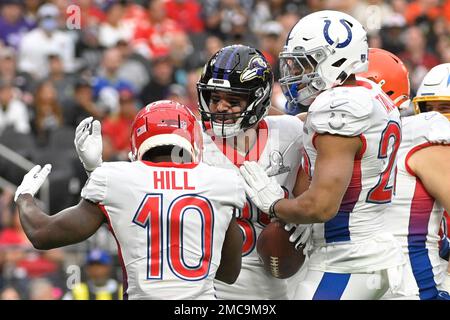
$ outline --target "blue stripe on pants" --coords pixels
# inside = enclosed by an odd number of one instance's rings
[[[347,274],[331,273],[326,272],[323,276],[315,293],[312,300],[340,300],[341,297],[349,281],[351,274]]]
[[[431,262],[428,255],[428,250],[425,246],[425,242],[423,242],[423,248],[419,247],[409,246],[409,255],[410,259],[411,267],[419,289],[419,295],[421,300],[435,299],[438,294],[437,286],[434,280],[434,276],[433,269]]]

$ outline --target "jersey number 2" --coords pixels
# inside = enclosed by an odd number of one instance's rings
[[[143,200],[134,217],[133,222],[142,228],[146,228],[148,232],[147,245],[147,279],[162,279],[163,269],[163,235],[167,235],[166,244],[167,258],[170,269],[179,278],[185,280],[200,280],[206,277],[209,271],[212,252],[212,237],[214,221],[213,208],[206,198],[196,195],[191,194],[181,196],[173,200],[168,209],[166,215],[167,227],[167,232],[163,232],[163,194],[147,194]],[[201,230],[197,230],[201,237],[201,249],[202,255],[200,260],[197,265],[189,265],[184,261],[183,242],[183,226],[191,220],[188,215],[198,214],[201,222]]]
[[[388,186],[391,179],[391,175],[396,173],[396,169],[395,162],[397,153],[401,140],[401,130],[398,122],[390,121],[382,133],[379,149],[378,156],[379,159],[388,159],[388,163],[386,169],[381,174],[378,182],[369,192],[367,196],[367,202],[376,203],[389,203],[392,197],[393,185]],[[389,145],[392,139],[392,147],[390,150]]]

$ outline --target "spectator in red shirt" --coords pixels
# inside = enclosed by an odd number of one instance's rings
[[[2,256],[0,267],[13,268],[9,270],[16,270],[7,276],[8,280],[21,279],[28,283],[29,279],[44,277],[49,277],[62,284],[64,279],[59,276],[64,258],[64,251],[60,248],[47,251],[39,251],[34,249],[25,234],[20,222],[18,211],[15,211],[12,218],[11,225],[0,232],[0,252]]]
[[[167,17],[163,0],[150,0],[148,4],[148,21],[143,21],[138,25],[136,27],[133,39],[135,50],[145,57],[152,59],[169,54],[172,39],[176,33],[182,33],[184,32],[178,24],[177,22]]]
[[[121,21],[126,27],[131,35],[134,35],[136,29],[138,25],[140,25],[144,21],[148,20],[148,18],[146,10],[140,5],[133,2],[128,1],[124,8],[124,14],[121,20]]]
[[[21,226],[18,213],[19,212],[15,211],[12,218],[9,226],[4,228],[0,233],[0,248],[4,248],[2,250],[9,247],[22,248],[32,248],[31,244],[27,238]]]
[[[177,21],[183,30],[189,33],[198,33],[204,31],[204,24],[201,18],[201,7],[197,0],[167,0],[165,3],[166,13],[167,11],[167,16],[175,21]]]
[[[109,138],[116,153],[119,159],[123,160],[127,159],[127,154],[129,150],[129,139],[131,132],[131,126],[137,111],[136,102],[134,94],[131,90],[125,88],[120,90],[119,91],[119,109],[118,113],[105,118],[102,124],[102,133],[105,137]]]
[[[94,5],[93,0],[77,0],[73,2],[80,7],[81,13],[81,21],[80,21],[82,29],[88,27],[98,27],[101,23],[106,21],[106,16],[104,12]]]

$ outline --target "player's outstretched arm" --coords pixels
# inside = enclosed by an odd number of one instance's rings
[[[233,217],[231,221],[225,236],[224,243],[222,248],[221,257],[221,261],[218,269],[215,278],[226,283],[231,284],[235,282],[239,275],[241,268],[243,237],[235,218]]]
[[[104,216],[100,209],[94,204],[83,199],[75,206],[65,209],[54,215],[50,216],[46,214],[35,204],[34,199],[30,194],[24,194],[19,196],[17,202],[19,210],[20,221],[27,237],[36,249],[46,250],[78,243],[87,239],[96,232],[104,221]]]
[[[450,161],[450,145],[433,145],[415,152],[407,161],[407,165],[422,182],[427,192],[443,206],[447,212],[450,212]],[[450,278],[446,279],[446,289],[450,291]],[[448,273],[447,278],[450,274],[450,262],[449,260],[448,269]]]
[[[278,217],[286,222],[299,224],[322,223],[327,221],[334,217],[337,213],[344,195],[350,182],[353,172],[354,158],[361,146],[361,142],[359,137],[348,137],[326,134],[321,134],[316,137],[315,142],[315,146],[317,150],[317,158],[315,164],[314,174],[309,188],[300,195],[294,199],[283,199],[279,200],[274,204],[272,209],[276,215]]]
[[[73,207],[64,210],[54,215],[50,216],[44,213],[36,204],[33,197],[45,181],[51,170],[51,165],[47,164],[42,168],[38,165],[31,169],[25,176],[21,184],[17,189],[14,199],[18,207],[20,220],[25,233],[33,245],[37,249],[50,249],[80,242],[91,236],[100,226],[104,221],[104,215],[96,205],[85,200],[81,200],[79,204]]]

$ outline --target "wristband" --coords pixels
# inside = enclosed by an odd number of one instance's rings
[[[281,198],[277,200],[272,203],[269,208],[269,217],[270,219],[274,218],[278,218],[278,217],[275,212],[274,208],[276,204],[277,203],[284,198]]]

